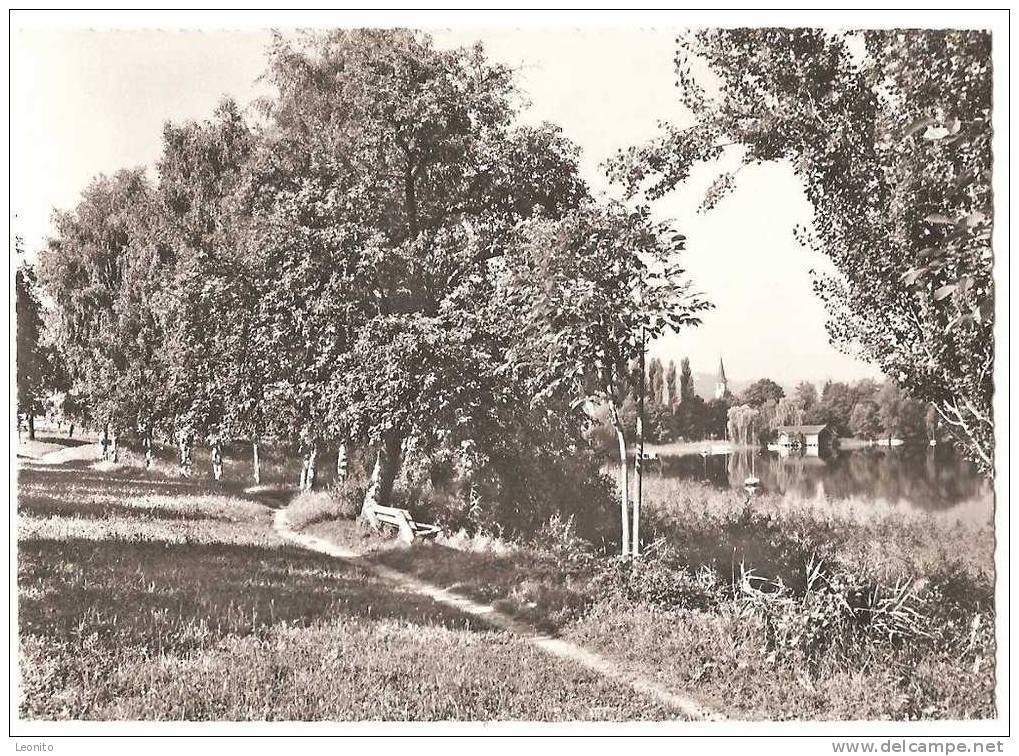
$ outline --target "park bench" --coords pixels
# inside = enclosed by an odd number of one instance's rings
[[[435,537],[442,530],[438,525],[421,523],[415,521],[408,510],[402,508],[382,506],[375,506],[372,510],[372,514],[378,523],[398,528],[400,540],[411,544],[415,538]]]
[[[639,464],[643,465],[649,468],[656,466],[660,469],[663,467],[663,460],[657,452],[651,452],[640,455],[638,460]]]

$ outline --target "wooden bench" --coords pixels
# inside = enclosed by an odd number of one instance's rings
[[[639,456],[637,461],[639,465],[644,465],[649,468],[657,464],[660,470],[663,466],[663,461],[657,452],[650,452]]]
[[[419,537],[423,538],[436,536],[442,530],[438,525],[421,523],[415,521],[408,510],[401,508],[381,506],[377,506],[372,509],[372,515],[378,523],[398,528],[400,540],[409,544],[413,542],[415,538]]]

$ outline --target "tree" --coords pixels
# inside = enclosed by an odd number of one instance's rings
[[[773,430],[777,427],[791,425],[802,425],[805,421],[803,408],[800,399],[789,397],[784,397],[778,400],[773,413],[771,429]]]
[[[841,436],[849,435],[850,416],[856,403],[856,397],[852,388],[847,383],[827,381],[823,388],[820,399],[813,411],[813,419],[816,423],[828,425],[836,435]]]
[[[579,406],[607,405],[618,448],[622,554],[638,553],[639,543],[635,527],[631,544],[628,520],[627,442],[622,409],[633,380],[631,365],[652,340],[667,330],[698,324],[697,314],[709,305],[692,291],[676,258],[683,246],[683,239],[664,225],[650,222],[646,211],[629,212],[620,206],[599,207],[590,204],[556,222],[535,219],[521,228],[512,254],[508,255],[505,291],[513,309],[521,314],[520,342],[515,348],[519,370],[533,371],[537,396],[564,391]],[[634,508],[634,523],[639,522],[639,510]]]
[[[691,369],[689,359],[684,357],[681,362],[680,380],[678,394],[681,402],[685,402],[690,400],[695,396],[694,387],[694,383]]]
[[[263,105],[269,124],[249,194],[255,214],[272,214],[282,202],[292,207],[295,225],[317,235],[324,246],[337,236],[345,242],[331,252],[344,279],[348,312],[342,322],[350,351],[365,334],[391,334],[402,321],[410,334],[450,309],[468,309],[489,295],[495,268],[516,225],[536,212],[553,219],[577,204],[587,191],[577,176],[575,150],[553,126],[516,127],[512,72],[486,60],[481,46],[438,51],[426,35],[398,30],[342,30],[274,41],[266,78],[276,91]],[[387,415],[350,417],[334,401],[323,432],[342,434],[349,425],[377,449],[376,467],[362,510],[369,516],[374,506],[385,503],[401,464],[406,426]],[[309,416],[316,402],[310,400],[300,418],[309,441],[320,432]],[[334,371],[328,385],[342,396],[347,376]],[[452,378],[442,365],[434,365],[431,374]],[[426,409],[405,407],[404,417]],[[413,392],[398,394],[413,401]],[[327,370],[330,361],[315,362]],[[348,392],[359,396],[356,384]]]
[[[805,381],[801,381],[796,387],[794,391],[794,397],[801,407],[804,414],[804,420],[812,418],[819,400],[817,389],[813,383]]]
[[[653,357],[648,361],[647,372],[647,397],[651,406],[657,406],[663,403],[664,399],[665,383],[665,376],[664,367],[661,361],[657,357]]]
[[[38,286],[33,268],[23,261],[16,270],[16,348],[17,412],[26,418],[29,439],[35,440],[35,416],[41,412],[46,395],[54,386],[54,356],[51,350],[43,341],[43,328],[42,307],[37,290]],[[16,242],[16,255],[22,251],[19,238]]]
[[[781,386],[772,380],[767,378],[763,378],[754,382],[744,390],[741,396],[742,403],[757,407],[759,407],[769,401],[778,402],[785,394]]]
[[[887,439],[898,438],[906,439],[926,437],[928,422],[926,418],[928,406],[907,396],[895,382],[888,380],[881,388],[876,397],[883,432]]]
[[[837,32],[814,29],[718,29],[694,31],[681,38],[676,60],[680,98],[694,116],[693,127],[669,127],[657,141],[619,156],[613,171],[633,192],[644,187],[655,197],[685,181],[694,162],[714,159],[739,146],[742,166],[767,161],[785,161],[798,176],[815,211],[811,230],[800,237],[835,263],[836,275],[816,279],[815,287],[829,309],[828,330],[833,342],[847,350],[857,349],[915,397],[933,403],[945,425],[986,474],[993,469],[992,377],[994,309],[991,247],[991,68],[989,32],[956,30],[880,30]],[[706,210],[735,185],[735,172],[723,174],[710,188],[703,204]],[[709,90],[694,77],[694,61],[705,63],[717,80]]]
[[[882,430],[882,422],[878,407],[873,401],[860,401],[854,407],[849,420],[849,427],[854,436],[870,440],[876,438]]]
[[[678,402],[679,393],[677,383],[677,370],[674,360],[670,359],[665,374],[664,384],[665,386],[666,402],[670,411],[674,410]]]
[[[760,415],[760,409],[747,404],[730,407],[727,413],[727,424],[729,437],[734,446],[748,446],[754,443],[756,434],[759,429]]]
[[[256,276],[239,240],[240,212],[234,198],[245,166],[254,148],[255,138],[233,100],[222,100],[209,120],[165,124],[163,131],[163,150],[157,165],[159,180],[157,188],[165,236],[170,250],[173,283],[161,304],[166,313],[167,406],[163,422],[173,427],[180,446],[182,467],[187,467],[190,440],[196,435],[211,444],[214,462],[221,458],[221,445],[231,438],[258,438],[257,421],[250,415],[259,408],[262,371],[252,357],[257,345],[253,320],[259,308]],[[219,476],[221,466],[214,464],[214,475]]]
[[[141,168],[98,177],[88,186],[75,210],[54,214],[55,232],[39,257],[39,278],[53,302],[57,349],[75,391],[104,429],[104,439],[112,432],[112,446],[103,445],[116,459],[118,430],[131,430],[150,423],[163,412],[165,375],[161,349],[165,339],[164,321],[158,302],[166,287],[167,265],[171,256],[162,232],[159,206]]]

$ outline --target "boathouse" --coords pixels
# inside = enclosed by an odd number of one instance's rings
[[[835,437],[828,425],[822,424],[820,425],[799,425],[781,426],[776,429],[776,443],[780,446],[790,448],[800,448],[810,451],[825,450],[833,447]]]

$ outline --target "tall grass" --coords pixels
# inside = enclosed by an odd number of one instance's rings
[[[644,528],[649,541],[640,560],[609,555],[578,537],[571,521],[554,519],[528,543],[512,548],[465,549],[456,539],[421,545],[409,550],[377,550],[370,557],[527,619],[538,626],[615,656],[646,676],[671,686],[690,688],[738,716],[769,718],[970,718],[994,715],[993,529],[985,519],[915,511],[861,501],[836,503],[765,496],[751,498],[696,483],[668,479],[649,487]]]

